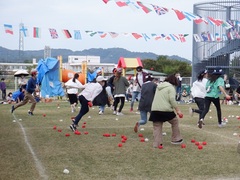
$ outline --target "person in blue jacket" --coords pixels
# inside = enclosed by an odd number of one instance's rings
[[[38,87],[37,82],[37,72],[36,70],[32,70],[31,72],[31,76],[32,76],[28,81],[26,88],[24,97],[23,101],[20,102],[15,105],[12,106],[11,113],[15,112],[13,111],[20,107],[26,104],[30,101],[31,102],[31,106],[29,111],[28,112],[29,115],[33,115],[33,112],[35,108],[37,102],[36,101],[33,95],[33,94]]]

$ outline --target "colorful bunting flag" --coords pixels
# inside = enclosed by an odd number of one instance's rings
[[[128,4],[123,1],[115,0],[116,4],[120,7],[127,6],[127,5]]]
[[[101,38],[105,38],[107,34],[107,33],[100,31],[98,31],[98,35],[99,34]]]
[[[158,15],[162,15],[167,13],[168,11],[168,9],[163,7],[160,7],[156,5],[152,5],[155,11]]]
[[[133,37],[136,39],[138,39],[142,37],[143,36],[137,33],[132,33]]]
[[[36,38],[40,38],[41,37],[41,33],[40,34],[41,30],[40,32],[40,28],[37,27],[33,27],[33,37]]]
[[[91,31],[85,31],[86,33],[92,37],[93,36],[97,34],[97,32]]]
[[[188,36],[184,34],[179,34],[179,40],[182,42],[186,42],[185,36]]]
[[[25,37],[29,36],[28,35],[28,30],[23,24],[20,28],[20,33]]]
[[[109,33],[112,38],[116,38],[119,34],[114,32],[109,32]]]
[[[145,13],[148,13],[152,11],[151,9],[143,5],[143,3],[139,1],[137,1],[137,3],[142,9]]]
[[[72,37],[69,31],[65,29],[62,30],[62,31],[66,38],[72,38]]]
[[[179,20],[181,20],[185,19],[185,15],[180,11],[175,9],[172,9],[176,14]]]
[[[13,29],[12,25],[6,24],[4,24],[5,32],[9,34],[13,35]]]
[[[78,40],[82,39],[81,36],[80,30],[74,30],[74,39]]]
[[[196,42],[201,42],[202,41],[199,35],[197,34],[193,34],[193,36]]]
[[[103,0],[103,1],[106,5],[110,0]]]
[[[152,37],[154,37],[155,40],[157,40],[161,39],[161,36],[153,33],[152,35],[151,33]]]
[[[58,34],[56,30],[57,29],[49,28],[50,36],[51,34],[52,39],[57,39],[58,38]]]
[[[145,40],[146,41],[150,39],[150,38],[146,33],[142,33],[142,36]]]
[[[139,9],[139,6],[137,5],[133,2],[129,0],[125,0],[125,2],[127,5],[128,6],[132,9],[134,10]]]

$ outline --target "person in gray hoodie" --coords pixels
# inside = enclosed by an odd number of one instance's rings
[[[180,109],[176,106],[178,105],[175,98],[176,96],[176,91],[175,87],[179,84],[178,83],[177,79],[174,74],[169,76],[168,76],[163,83],[162,83],[157,86],[155,94],[151,108],[151,112],[149,120],[153,122],[153,136],[154,138],[153,147],[158,148],[156,147],[162,146],[163,143],[162,132],[163,123],[167,121],[171,124],[172,130],[171,144],[181,144],[183,141],[182,137],[180,133],[179,125],[179,121],[176,115],[177,113],[181,119],[182,113]]]
[[[113,114],[118,115],[123,115],[121,111],[122,111],[123,107],[124,107],[125,97],[126,90],[129,85],[129,84],[128,80],[124,77],[122,75],[122,70],[121,68],[117,68],[117,71],[115,72],[115,76],[113,80],[114,89],[113,93],[114,97],[114,110]],[[118,110],[117,112],[117,108],[120,101],[121,103]]]

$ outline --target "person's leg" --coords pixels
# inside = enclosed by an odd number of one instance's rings
[[[116,111],[118,106],[118,104],[120,100],[119,96],[118,98],[117,96],[114,100],[114,111]]]
[[[153,143],[153,147],[156,148],[160,145],[162,145],[163,140],[161,139],[163,139],[162,136],[162,128],[163,122],[153,122],[153,139],[154,137]]]
[[[195,98],[195,101],[198,107],[198,109],[193,109],[193,112],[195,112],[199,114],[199,118],[200,120],[200,115],[203,111],[204,109],[205,99],[203,98]]]
[[[79,100],[81,104],[81,108],[78,115],[75,117],[74,125],[77,126],[82,117],[89,111],[88,102],[85,98],[85,97],[81,95],[80,97],[79,95]]]
[[[125,102],[125,97],[120,97],[120,102],[121,100],[120,105],[118,112],[120,113],[122,110],[124,106]]]
[[[171,141],[174,142],[178,141],[182,139],[182,137],[180,133],[179,124],[178,118],[176,117],[172,119],[173,120],[168,121],[171,125],[172,130],[172,134]]]
[[[3,93],[3,100],[6,100],[6,89],[4,89],[2,95]]]
[[[204,104],[204,110],[202,112],[199,117],[198,126],[200,128],[202,128],[203,122],[205,117],[209,110],[211,102],[212,102],[212,98],[208,97],[205,97]]]
[[[206,97],[204,101],[204,109],[200,115],[200,119],[204,119],[209,110],[211,102],[212,102],[211,99],[212,98]]]
[[[214,98],[212,101],[216,108],[218,120],[218,124],[221,125],[222,123],[221,109],[220,102],[219,98]]]
[[[29,93],[27,93],[28,99],[29,99],[31,103],[30,112],[33,112],[35,108],[37,102],[36,101],[33,95]]]
[[[147,122],[147,113],[149,112],[145,111],[140,111],[140,117],[141,119],[139,121],[139,126],[142,125],[146,124]]]
[[[134,102],[135,102],[137,96],[137,92],[133,91],[135,92],[132,92],[132,96],[131,103],[130,107],[131,107],[130,111],[133,111]]]
[[[26,91],[23,99],[23,100],[15,105],[13,105],[14,110],[28,103],[29,99],[28,94],[27,96],[27,92]]]

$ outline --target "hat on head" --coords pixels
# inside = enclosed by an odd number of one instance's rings
[[[98,76],[96,79],[97,82],[106,81],[107,81],[107,78],[105,78],[102,76]]]
[[[2,78],[0,79],[3,81],[6,79]]]
[[[153,73],[148,73],[145,77],[147,81],[152,81],[154,78],[152,74]]]
[[[137,72],[138,71],[142,71],[143,67],[141,66],[137,66],[139,67],[136,67]]]
[[[37,75],[37,71],[38,70],[35,69],[31,70],[31,75]]]
[[[200,70],[199,75],[203,75],[202,76],[208,73],[208,70],[206,69],[201,71]]]
[[[115,73],[117,70],[117,68],[113,68],[112,72]]]
[[[223,73],[223,72],[222,68],[218,67],[214,69],[212,73],[212,75],[222,75]]]
[[[119,73],[122,73],[122,68],[117,68],[117,70],[115,70]]]

